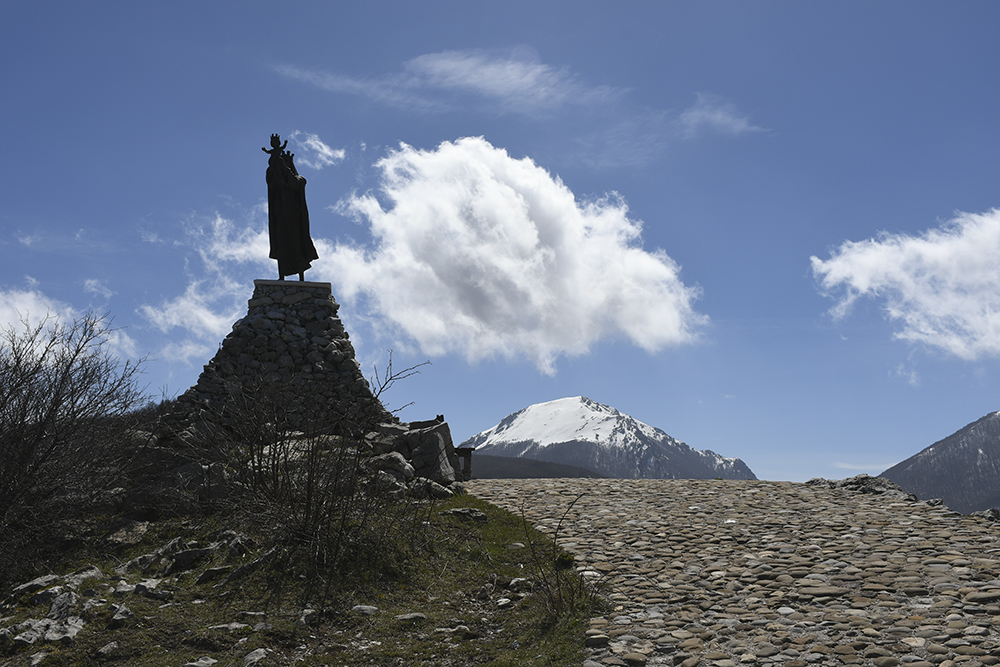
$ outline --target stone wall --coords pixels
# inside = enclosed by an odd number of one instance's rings
[[[338,316],[339,305],[332,296],[330,282],[255,280],[253,295],[249,301],[247,315],[236,322],[212,360],[206,365],[196,384],[178,398],[178,407],[174,412],[189,423],[207,415],[217,416],[229,412],[236,391],[271,392],[290,402],[292,413],[300,416],[302,427],[323,432],[338,432],[352,426],[370,428],[381,422],[396,421],[375,398],[357,360],[348,334]]]

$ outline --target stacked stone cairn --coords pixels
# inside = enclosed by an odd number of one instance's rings
[[[326,437],[332,442],[360,443],[370,456],[366,462],[377,487],[387,494],[446,497],[462,490],[460,468],[447,423],[441,415],[431,421],[402,423],[384,408],[364,376],[348,334],[338,316],[339,304],[333,299],[330,282],[256,280],[246,316],[237,321],[212,360],[206,365],[196,384],[179,397],[174,408],[163,419],[156,435],[161,445],[195,450],[218,425],[245,419],[247,406],[262,398],[281,402],[284,418],[305,437]],[[219,463],[200,463],[205,479],[214,479]],[[188,463],[183,471],[190,479],[192,464]]]

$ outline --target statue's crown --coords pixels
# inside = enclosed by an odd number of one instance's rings
[[[270,144],[272,148],[276,148],[280,147],[281,143],[280,136],[277,134],[271,134]]]

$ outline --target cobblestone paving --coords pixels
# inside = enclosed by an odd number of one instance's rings
[[[683,667],[799,667],[855,665],[874,667],[974,667],[1000,664],[1000,524],[954,513],[942,506],[793,483],[764,481],[535,479],[531,480],[477,480],[467,483],[470,493],[526,517],[552,536],[562,518],[557,543],[574,555],[584,576],[603,582],[613,606],[608,614],[592,619],[586,640],[590,655],[585,665],[671,665]]]

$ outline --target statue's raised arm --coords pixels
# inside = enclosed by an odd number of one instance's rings
[[[270,155],[275,153],[276,150],[279,156],[284,151],[287,146],[287,139],[282,146],[281,144],[280,137],[276,134],[271,134],[271,144],[272,148],[270,150],[262,146],[262,151]]]
[[[304,280],[304,271],[310,268],[312,260],[319,258],[310,236],[309,219],[305,196],[306,179],[298,174],[293,162],[293,155],[286,152],[287,140],[282,144],[279,135],[272,133],[270,143],[272,149],[262,148],[269,156],[266,178],[268,194],[268,213],[270,249],[269,257],[278,261],[279,280],[283,280],[286,275],[298,274],[300,280]]]

